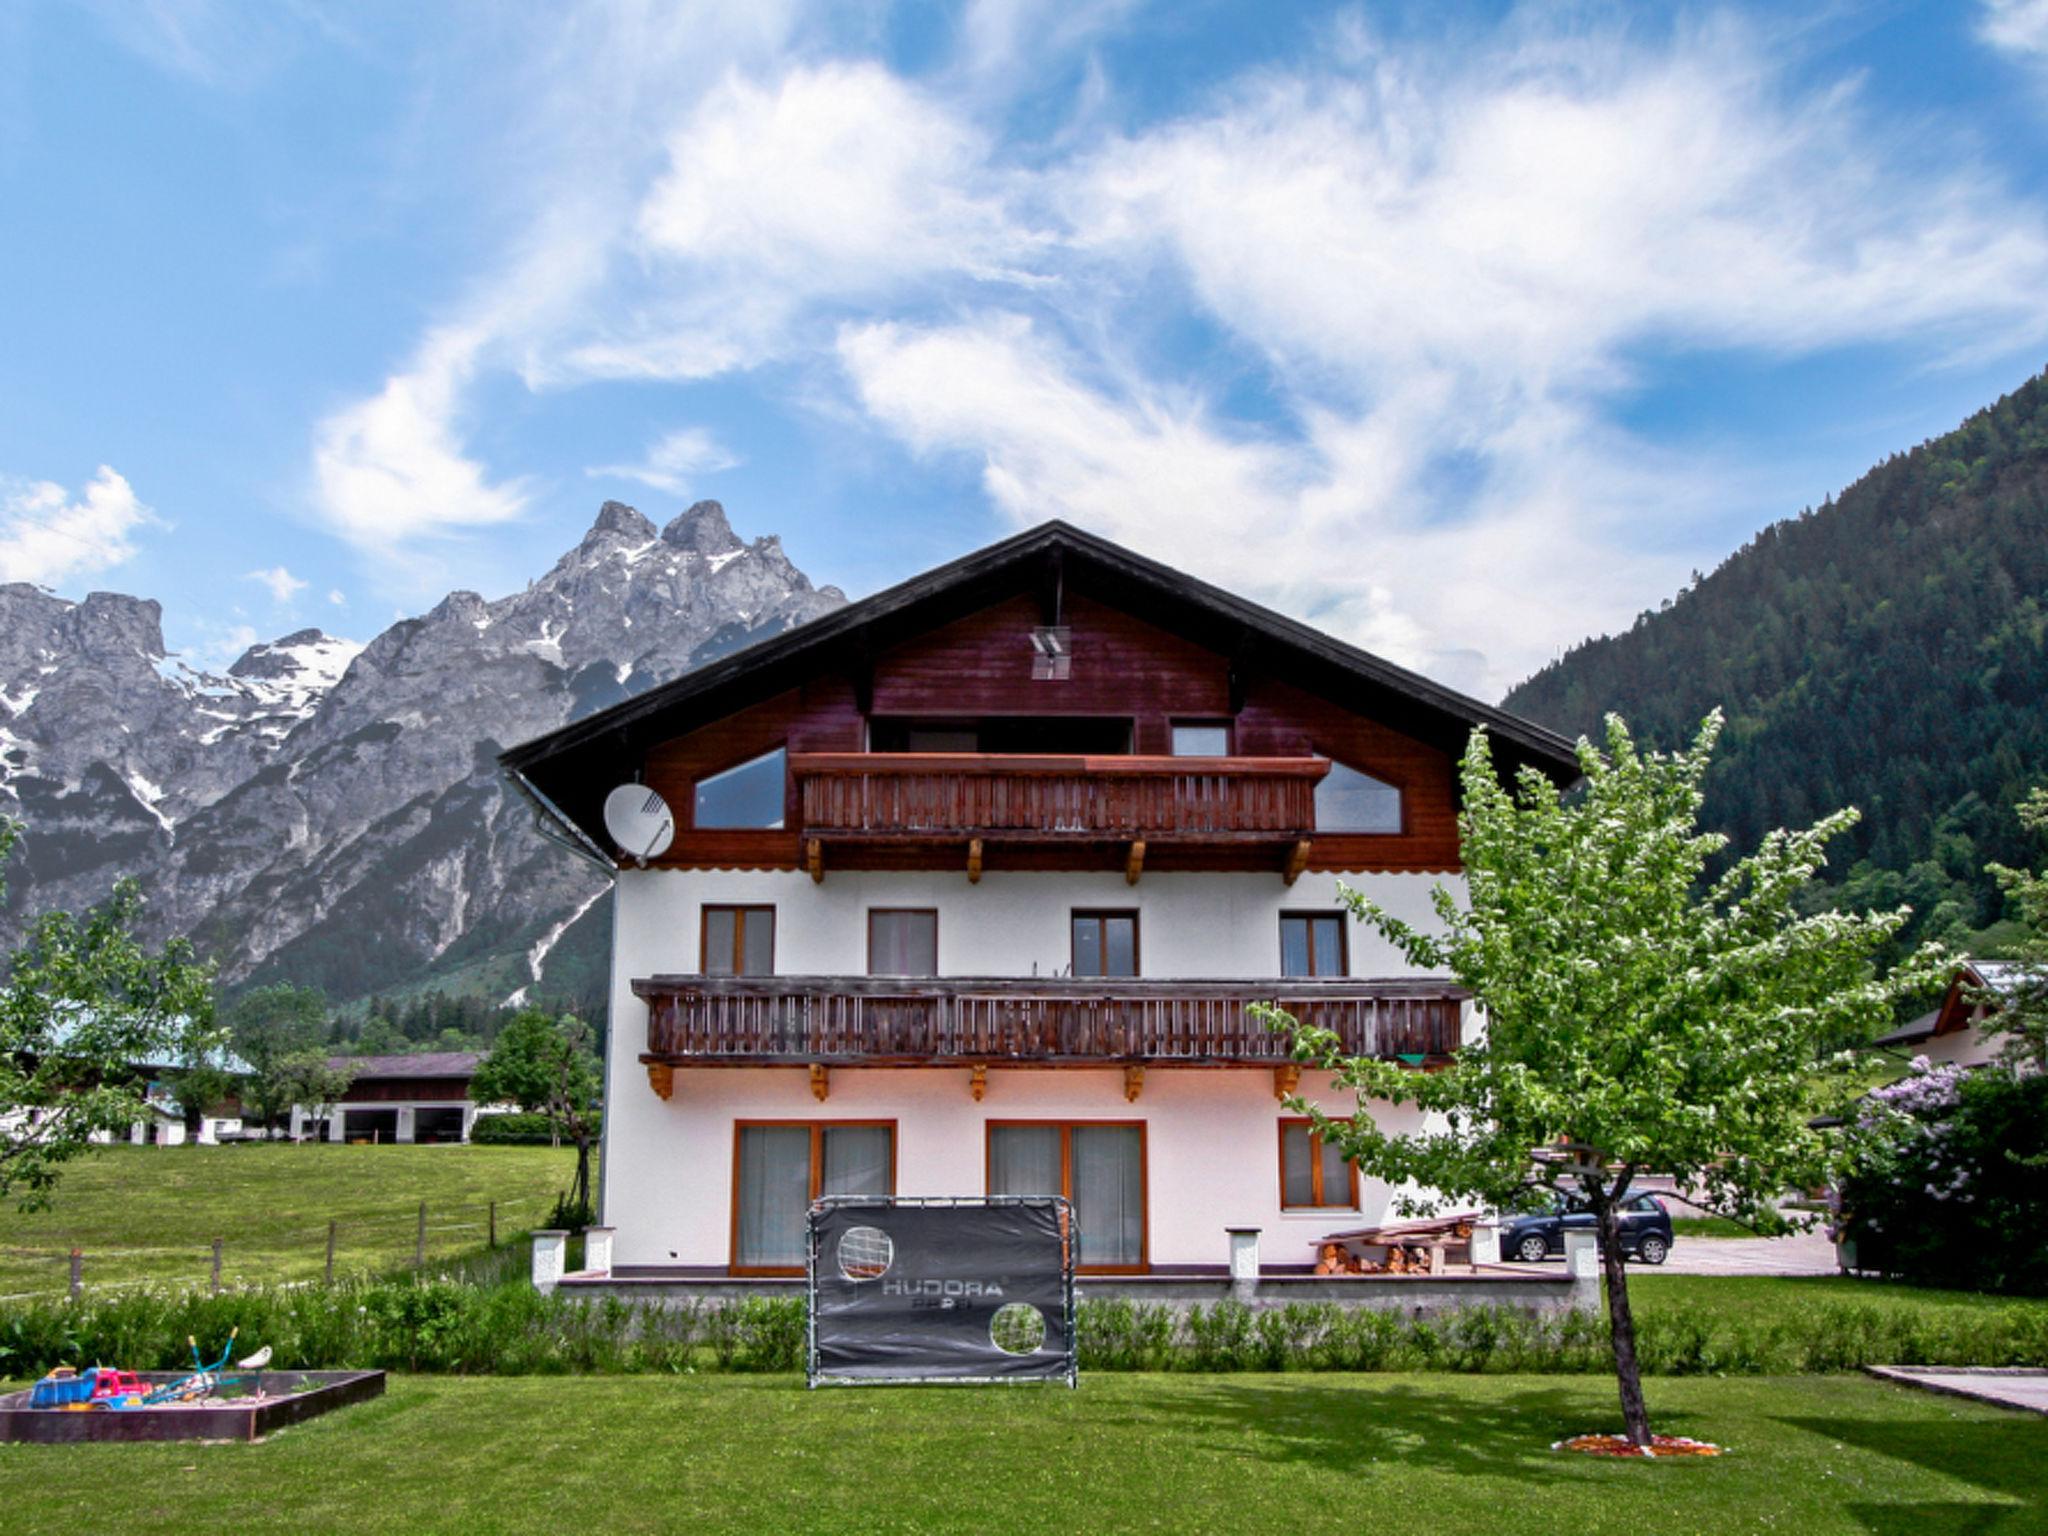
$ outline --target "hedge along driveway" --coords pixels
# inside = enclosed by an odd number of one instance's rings
[[[2048,1422],[1853,1378],[1652,1381],[1648,1398],[1659,1428],[1722,1441],[1730,1456],[1693,1463],[1598,1462],[1549,1452],[1552,1440],[1616,1420],[1612,1382],[1569,1378],[1172,1376],[1087,1377],[1079,1391],[1047,1387],[803,1390],[797,1378],[479,1379],[397,1377],[387,1397],[281,1433],[261,1445],[0,1447],[0,1488],[13,1530],[70,1529],[87,1508],[93,1529],[403,1532],[720,1531],[1492,1531],[1637,1536],[1650,1531],[1945,1532],[2021,1536],[2048,1528]]]

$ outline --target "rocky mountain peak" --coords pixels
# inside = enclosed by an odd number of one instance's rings
[[[716,500],[704,500],[694,504],[670,522],[661,532],[660,537],[665,544],[709,557],[736,553],[744,547],[730,526],[724,508]]]
[[[610,534],[638,543],[644,543],[658,537],[655,525],[635,508],[627,504],[613,500],[606,500],[600,509],[597,517],[585,537],[585,543],[600,535]]]

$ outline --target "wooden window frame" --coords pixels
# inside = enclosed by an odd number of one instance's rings
[[[1173,749],[1173,733],[1180,728],[1221,728],[1225,736],[1225,748],[1222,756],[1236,756],[1236,721],[1229,717],[1190,716],[1186,717],[1169,717],[1167,743],[1169,755],[1180,756]]]
[[[1322,1140],[1312,1119],[1305,1117],[1283,1117],[1279,1120],[1277,1138],[1279,1195],[1281,1212],[1339,1212],[1360,1210],[1360,1181],[1356,1163],[1347,1157],[1345,1164],[1348,1174],[1348,1204],[1320,1203],[1323,1195]],[[1288,1130],[1301,1126],[1309,1131],[1311,1194],[1319,1203],[1307,1205],[1290,1204],[1287,1197],[1285,1151]],[[1346,1119],[1335,1123],[1351,1123]]]
[[[878,915],[930,915],[932,919],[933,943],[933,967],[929,973],[911,973],[905,979],[916,979],[920,977],[937,978],[940,974],[938,962],[939,948],[939,909],[935,907],[890,907],[871,907],[867,909],[866,958],[866,975],[872,978],[878,975],[874,968],[875,954],[873,920]],[[892,976],[904,973],[887,973]]]
[[[1407,783],[1376,767],[1370,767],[1358,761],[1312,744],[1310,750],[1312,755],[1326,759],[1334,766],[1340,766],[1389,786],[1398,793],[1400,812],[1399,825],[1393,831],[1360,831],[1317,828],[1317,837],[1344,838],[1380,838],[1408,836],[1410,828],[1410,788]]]
[[[1309,921],[1309,949],[1311,968],[1304,979],[1312,979],[1325,976],[1350,977],[1348,945],[1349,924],[1343,912],[1284,909],[1279,912],[1279,930],[1280,975],[1286,978],[1285,963],[1286,948],[1285,925],[1290,919]],[[1315,953],[1314,924],[1315,920],[1334,920],[1338,925],[1339,944],[1338,969],[1333,972],[1323,972],[1315,969]]]
[[[827,1127],[886,1128],[891,1132],[887,1197],[893,1197],[896,1191],[900,1135],[896,1118],[811,1119],[806,1118],[736,1118],[733,1123],[730,1189],[728,1272],[735,1277],[803,1276],[804,1266],[763,1266],[738,1264],[740,1228],[740,1151],[743,1131],[750,1128],[805,1127],[810,1130],[810,1197],[814,1202],[821,1193],[823,1173],[823,1135]]]
[[[1135,979],[1143,975],[1142,958],[1142,927],[1139,908],[1071,908],[1069,918],[1070,954],[1069,975],[1076,978],[1104,980]],[[1115,977],[1101,971],[1084,978],[1078,967],[1078,942],[1075,930],[1078,920],[1085,918],[1107,919],[1128,917],[1131,921],[1133,969],[1129,977]],[[1100,962],[1106,967],[1108,947],[1105,928],[1101,944]]]
[[[778,923],[775,918],[776,906],[772,903],[734,903],[712,902],[700,904],[700,975],[722,974],[736,976],[752,974],[774,975]],[[769,969],[764,973],[749,973],[742,969],[745,945],[745,920],[736,920],[734,927],[732,971],[724,973],[713,973],[709,967],[709,945],[708,938],[709,916],[714,911],[729,911],[739,915],[766,912],[770,920]]]
[[[1149,1122],[1142,1119],[1067,1119],[1045,1117],[988,1119],[984,1131],[984,1192],[993,1197],[993,1137],[998,1128],[1053,1127],[1060,1131],[1061,1193],[1071,1204],[1073,1200],[1072,1131],[1076,1128],[1137,1128],[1139,1135],[1141,1196],[1144,1210],[1140,1233],[1140,1256],[1137,1264],[1111,1265],[1076,1265],[1076,1274],[1130,1275],[1150,1273],[1149,1248],[1151,1205],[1149,1170]]]

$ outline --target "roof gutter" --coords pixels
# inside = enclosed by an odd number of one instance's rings
[[[616,863],[517,768],[501,765],[503,777],[534,811],[534,828],[540,836],[604,871],[609,879],[615,880],[619,870]]]

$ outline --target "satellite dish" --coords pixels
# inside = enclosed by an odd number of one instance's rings
[[[642,863],[665,852],[673,840],[674,823],[671,811],[660,795],[643,784],[632,783],[618,786],[608,795],[604,805],[604,821],[608,834],[623,853]]]

